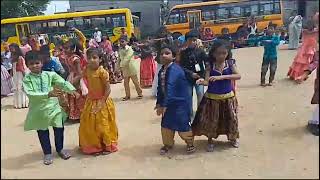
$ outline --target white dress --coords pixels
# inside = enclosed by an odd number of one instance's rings
[[[27,108],[29,104],[29,100],[24,91],[23,90],[22,83],[23,85],[23,79],[24,77],[22,72],[18,71],[16,71],[16,67],[17,63],[15,61],[13,64],[13,76],[14,88],[13,94],[14,92],[13,99],[13,103],[15,108]],[[29,71],[25,65],[26,64],[24,64],[26,71],[26,73],[29,73]]]

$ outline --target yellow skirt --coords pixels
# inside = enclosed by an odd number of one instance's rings
[[[115,119],[115,107],[112,98],[107,98],[105,107],[99,112],[95,114],[91,113],[92,108],[98,101],[87,98],[84,108],[81,114],[79,132],[79,138],[80,148],[83,153],[88,154],[92,154],[106,151],[109,152],[117,152],[118,131]]]

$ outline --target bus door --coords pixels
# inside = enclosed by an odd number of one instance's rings
[[[201,12],[200,10],[198,11],[189,11],[187,12],[189,23],[189,28],[192,29],[198,28],[201,24]]]
[[[28,37],[30,34],[29,24],[23,23],[25,24],[18,24],[16,25],[18,34],[19,36],[19,40],[21,44],[21,38],[24,37]]]

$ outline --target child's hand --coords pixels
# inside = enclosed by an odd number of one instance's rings
[[[78,92],[74,91],[70,93],[72,94],[71,95],[77,99],[81,96],[80,95]]]
[[[196,84],[201,85],[203,85],[205,80],[202,78],[201,78],[197,80],[196,83]]]
[[[218,80],[222,80],[222,77],[220,76],[210,76],[209,79],[209,81],[213,82]]]
[[[166,111],[166,107],[157,107],[156,111],[158,116],[162,115],[163,117],[164,115],[164,114]]]
[[[48,96],[51,97],[57,97],[61,95],[62,95],[63,92],[59,89],[55,89],[57,88],[54,89],[48,93]]]

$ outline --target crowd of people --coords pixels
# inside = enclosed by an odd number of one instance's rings
[[[277,67],[277,48],[281,41],[282,34],[270,23],[261,36],[255,36],[257,32],[257,26],[253,19],[247,25],[243,27],[243,33],[237,42],[233,41],[227,28],[223,28],[220,36],[215,37],[210,29],[192,30],[185,35],[175,39],[167,32],[165,28],[161,28],[156,39],[148,39],[139,42],[133,34],[130,40],[123,27],[120,38],[113,44],[109,38],[96,28],[92,38],[88,40],[79,30],[72,28],[79,38],[71,38],[65,41],[58,39],[52,46],[50,42],[41,42],[34,38],[21,38],[21,45],[4,43],[5,52],[1,55],[1,96],[13,96],[15,108],[29,108],[24,128],[28,130],[36,130],[44,155],[44,165],[52,164],[53,160],[48,128],[52,126],[54,130],[56,149],[59,156],[64,159],[69,159],[72,155],[63,149],[64,131],[64,123],[67,118],[73,122],[80,122],[79,133],[79,146],[83,153],[96,155],[113,153],[117,151],[118,137],[118,130],[115,117],[115,106],[110,96],[112,84],[123,82],[125,91],[123,102],[131,99],[129,83],[131,79],[136,89],[138,99],[143,98],[143,88],[152,88],[153,95],[157,98],[155,109],[157,115],[162,116],[161,127],[163,146],[160,150],[161,155],[166,154],[174,145],[175,130],[186,143],[188,153],[193,153],[196,149],[193,143],[195,136],[205,135],[208,139],[207,151],[212,152],[214,148],[213,140],[220,135],[227,135],[228,139],[233,147],[239,147],[238,111],[238,105],[236,93],[236,81],[241,78],[231,49],[235,47],[242,47],[245,37],[254,36],[254,42],[264,46],[264,51],[261,70],[261,86],[273,86]],[[302,44],[287,75],[300,83],[308,78],[309,74],[318,67],[318,13],[314,18],[307,22],[302,32]],[[289,49],[296,48],[296,37],[291,35],[291,30],[301,17],[297,16],[290,19],[289,32]],[[314,116],[313,120],[308,123],[312,134],[319,135],[319,117]],[[195,88],[197,99],[197,109],[194,115],[192,98]],[[318,100],[318,90],[316,90],[312,103],[319,104]],[[140,77],[135,63],[140,57]],[[265,83],[265,76],[270,67],[269,83]],[[202,41],[213,41],[207,48],[203,45]],[[208,86],[206,93],[203,86]],[[319,112],[319,105],[315,111]]]

